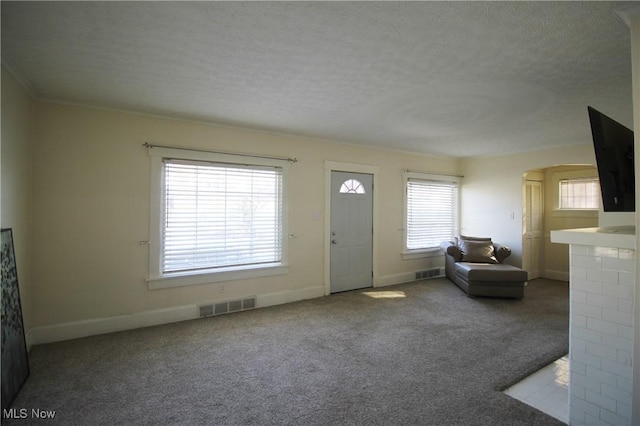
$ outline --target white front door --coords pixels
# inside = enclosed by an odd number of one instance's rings
[[[526,181],[524,195],[523,234],[523,269],[528,272],[528,280],[542,277],[542,260],[543,242],[542,238],[543,224],[543,211],[542,182],[536,181]]]
[[[330,250],[330,287],[332,293],[368,287],[372,286],[373,200],[373,176],[369,174],[342,172],[333,171],[331,177],[331,185]]]

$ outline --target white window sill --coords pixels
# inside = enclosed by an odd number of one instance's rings
[[[218,282],[271,276],[288,274],[289,266],[281,264],[266,266],[262,265],[258,267],[254,266],[222,270],[218,270],[214,272],[207,272],[196,274],[176,274],[147,278],[148,288],[151,290],[213,283]]]
[[[554,209],[552,212],[552,217],[564,217],[585,218],[597,218],[599,211],[596,209]]]
[[[441,256],[444,254],[440,248],[428,248],[430,249],[413,250],[401,252],[401,258],[404,260],[411,260],[415,259],[428,258]]]

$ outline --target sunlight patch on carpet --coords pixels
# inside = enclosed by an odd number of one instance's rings
[[[401,298],[405,298],[406,296],[405,292],[401,291],[380,291],[376,292],[363,292],[362,294],[372,298],[378,299]]]

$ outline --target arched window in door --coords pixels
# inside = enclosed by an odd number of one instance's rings
[[[365,194],[365,190],[363,184],[357,180],[353,179],[349,179],[342,183],[339,192],[346,194]]]

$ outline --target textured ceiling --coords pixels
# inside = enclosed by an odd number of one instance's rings
[[[614,12],[628,4],[604,2],[12,2],[2,1],[2,61],[38,98],[160,114],[408,151],[461,157],[495,155],[591,142],[586,105],[591,105],[631,128],[632,122],[630,30]]]

